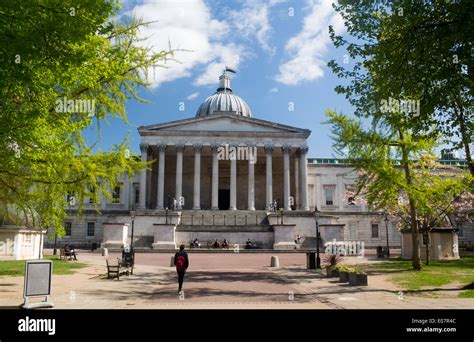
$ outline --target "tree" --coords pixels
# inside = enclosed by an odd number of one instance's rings
[[[472,51],[473,47],[473,23],[471,19],[474,15],[474,2],[468,0],[450,1],[426,1],[394,0],[390,1],[344,0],[333,6],[342,16],[349,34],[355,41],[350,41],[336,34],[331,26],[330,30],[331,38],[337,47],[346,47],[349,55],[355,62],[351,70],[333,60],[328,64],[339,77],[350,79],[349,83],[336,88],[337,92],[345,94],[355,108],[357,116],[379,118],[395,107],[401,107],[408,125],[415,130],[423,131],[434,136],[441,132],[443,142],[453,150],[463,149],[471,175],[474,176],[474,167],[471,148],[474,134],[473,97],[474,67]],[[379,110],[383,102],[391,104],[384,110]]]
[[[420,243],[420,217],[439,217],[435,214],[443,207],[452,207],[452,202],[463,193],[473,188],[472,177],[465,175],[462,170],[451,168],[447,172],[446,167],[436,164],[433,150],[436,145],[436,140],[426,135],[415,134],[405,127],[402,115],[392,116],[390,121],[376,121],[366,129],[360,120],[327,110],[328,122],[332,128],[332,136],[335,150],[339,153],[347,155],[347,160],[359,173],[356,196],[363,196],[373,210],[387,211],[401,218],[401,222],[411,230],[413,247],[412,262],[414,270],[421,270]],[[438,220],[431,220],[430,225],[436,224]]]
[[[130,97],[142,102],[136,91],[148,85],[145,75],[149,68],[160,66],[174,54],[172,50],[155,53],[138,38],[139,28],[146,24],[133,18],[119,21],[113,21],[120,8],[115,2],[103,0],[68,1],[42,0],[32,1],[0,1],[0,100],[0,206],[17,208],[36,212],[41,219],[41,226],[54,228],[59,234],[63,233],[62,222],[66,215],[66,194],[73,194],[81,212],[84,197],[91,197],[96,204],[101,196],[111,198],[111,191],[123,173],[130,176],[147,166],[130,153],[127,139],[107,152],[99,151],[93,153],[94,145],[88,145],[83,136],[83,131],[95,124],[98,128],[110,118],[117,118],[127,121],[125,103]]]

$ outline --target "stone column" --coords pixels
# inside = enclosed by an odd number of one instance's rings
[[[214,210],[218,210],[218,184],[219,172],[218,155],[218,151],[219,145],[213,145],[211,146],[212,152],[212,198],[211,209]]]
[[[147,172],[146,168],[141,171],[140,178],[140,183],[139,204],[139,208],[142,209],[146,209],[146,178]],[[141,161],[143,162],[147,162],[147,160],[148,144],[142,144],[140,145],[141,155]]]
[[[306,211],[309,210],[308,200],[308,196],[307,173],[307,157],[308,147],[305,146],[300,148],[300,156],[299,161],[300,159],[299,167],[300,165],[301,191],[301,209]]]
[[[200,185],[201,163],[201,156],[202,146],[201,144],[197,144],[193,146],[194,150],[194,190],[193,205],[193,209],[197,210],[201,210],[200,203]]]
[[[271,206],[273,200],[272,195],[273,188],[272,187],[272,155],[273,147],[269,145],[265,146],[266,162],[266,210],[270,210],[270,204]]]
[[[165,158],[166,144],[165,144],[158,146],[159,150],[159,154],[158,175],[157,198],[157,209],[159,210],[163,210],[164,208],[164,189],[165,167]]]
[[[125,210],[129,210],[130,208],[130,180],[128,176],[126,175],[124,175],[123,190],[123,198],[124,208]]]
[[[290,161],[289,154],[291,150],[291,147],[285,146],[282,148],[283,154],[283,159],[284,163],[283,168],[283,177],[284,183],[283,181],[284,191],[284,210],[291,210],[290,203],[289,205],[290,189]]]
[[[299,186],[300,188],[299,181],[300,177],[299,176],[299,152],[297,151],[296,155],[295,153],[294,167],[295,167],[294,171],[295,191],[295,208],[298,209],[300,208],[299,193]]]
[[[180,203],[180,199],[182,196],[182,176],[183,158],[184,144],[180,144],[175,146],[177,155],[176,160],[176,188],[175,192],[176,200],[178,201],[177,208],[179,210],[183,209]]]
[[[255,163],[257,159],[253,160],[252,161],[249,157],[248,166],[248,205],[247,209],[250,210],[255,210],[255,178],[254,169],[255,171],[254,163]],[[252,150],[255,147],[251,146]]]
[[[234,157],[236,158],[231,158],[230,163],[230,206],[229,210],[236,210],[237,198],[237,159],[236,161],[237,156]]]

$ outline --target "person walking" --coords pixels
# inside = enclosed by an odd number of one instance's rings
[[[181,246],[180,244],[180,251],[178,251],[175,255],[174,260],[174,264],[175,264],[178,276],[178,285],[179,283],[178,293],[181,293],[183,284],[184,278],[185,273],[189,265],[188,254],[184,251],[185,247],[183,243]]]

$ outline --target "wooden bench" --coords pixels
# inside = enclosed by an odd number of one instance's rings
[[[74,260],[74,255],[70,253],[69,255],[66,255],[64,248],[60,248],[60,250],[59,259],[62,260],[69,261]],[[77,253],[75,253],[76,257],[77,260]]]
[[[118,258],[114,261],[106,259],[107,271],[107,278],[110,279],[117,278],[118,281],[120,279],[120,275],[124,274],[128,275],[133,274],[133,265],[127,264],[123,264],[121,259]]]

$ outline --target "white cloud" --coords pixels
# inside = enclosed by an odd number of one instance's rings
[[[195,85],[202,85],[217,84],[217,77],[222,74],[225,65],[237,70],[240,63],[250,57],[251,53],[247,52],[243,46],[230,43],[226,45],[220,44],[214,44],[215,50],[212,55],[212,61],[207,66],[205,70],[195,81]]]
[[[285,50],[289,56],[288,60],[279,66],[279,73],[276,75],[275,80],[286,85],[296,85],[306,81],[312,81],[325,75],[322,68],[327,62],[323,59],[328,47],[331,43],[328,31],[328,26],[333,25],[337,33],[344,28],[343,21],[339,14],[332,7],[333,0],[308,0],[308,9],[310,13],[304,18],[302,30],[295,36],[294,36],[286,43]]]
[[[276,93],[280,90],[276,87],[274,87],[270,89],[269,92],[270,93]]]
[[[176,51],[174,58],[180,62],[168,61],[165,68],[158,68],[151,70],[148,76],[154,86],[183,77],[191,76],[197,68],[203,65],[216,63],[227,64],[236,68],[241,61],[244,48],[239,45],[221,42],[229,33],[229,27],[226,22],[213,19],[209,9],[203,0],[189,0],[185,2],[180,2],[149,0],[145,0],[143,4],[135,6],[130,14],[142,19],[146,22],[155,21],[140,31],[141,36],[149,38],[143,43],[153,47],[154,52],[168,49],[168,40],[173,48],[187,51]],[[212,80],[206,73],[198,78],[197,84],[216,84],[219,73],[213,74]],[[240,56],[240,58],[233,57]]]
[[[199,96],[199,92],[195,92],[186,97],[187,100],[191,101],[195,99]]]
[[[245,37],[250,39],[255,38],[262,48],[272,54],[275,52],[275,48],[270,46],[268,42],[272,29],[269,17],[269,11],[272,6],[283,1],[275,1],[275,0],[265,3],[261,1],[247,0],[244,6],[241,10],[232,10],[229,14],[229,20],[235,27],[240,34]]]

